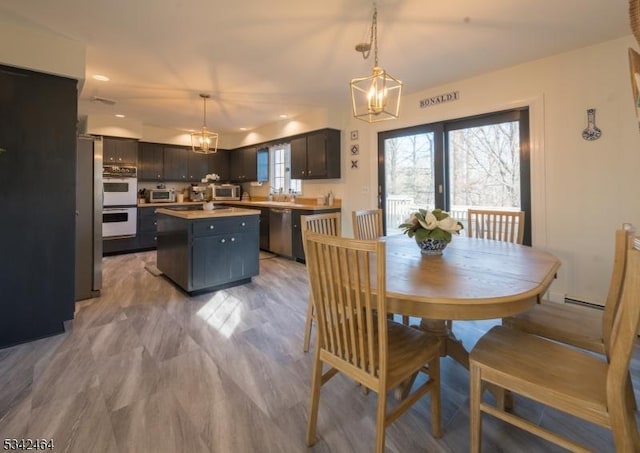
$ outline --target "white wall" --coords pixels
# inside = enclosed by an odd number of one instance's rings
[[[350,212],[354,209],[375,207],[377,191],[377,132],[527,105],[531,108],[533,232],[534,246],[546,248],[562,259],[562,266],[551,289],[553,298],[561,301],[565,296],[596,303],[604,302],[611,272],[614,230],[625,221],[640,225],[640,199],[637,182],[640,171],[640,136],[632,100],[628,70],[627,47],[638,47],[633,37],[624,38],[403,96],[400,119],[382,123],[370,124],[351,118],[348,98],[340,112],[319,109],[297,118],[282,121],[248,133],[221,137],[220,148],[233,148],[327,127],[342,129],[342,179],[304,183],[305,196],[315,196],[331,190],[343,201],[344,234],[350,234]],[[0,17],[0,63],[82,79],[84,75],[84,45],[70,40],[2,23]],[[184,133],[149,127],[134,121],[127,123],[122,134],[149,141],[186,145]],[[599,140],[589,143],[580,137],[586,123],[586,108],[595,108],[597,124],[604,133]],[[419,100],[454,90],[460,91],[460,100],[423,109],[419,108]],[[123,126],[88,119],[87,124],[113,133]],[[360,145],[359,168],[352,169],[349,149],[354,142]],[[350,131],[358,130],[359,140],[350,140]],[[412,87],[405,87],[405,93],[412,92]]]
[[[326,127],[342,129],[342,179],[322,181],[304,181],[303,186],[304,197],[315,197],[331,190],[343,201],[343,234],[351,235],[351,210],[370,208],[377,206],[377,132],[523,106],[530,106],[532,169],[532,228],[534,246],[547,249],[562,259],[562,266],[551,288],[551,299],[561,301],[566,297],[602,304],[605,300],[612,265],[614,230],[626,221],[640,226],[640,198],[636,181],[640,172],[640,136],[632,100],[628,69],[627,48],[638,46],[630,36],[403,96],[400,119],[372,124],[352,118],[348,98],[341,111],[318,110],[296,118],[281,121],[247,133],[224,137],[224,148],[232,148],[266,141]],[[596,108],[596,124],[604,133],[599,140],[590,142],[581,139],[581,132],[586,126],[587,108]],[[460,100],[426,108],[419,108],[420,99],[459,90]],[[163,133],[144,127],[143,139],[162,142]],[[350,146],[359,143],[359,156],[350,156]],[[266,195],[266,187],[249,189],[253,194]],[[359,169],[351,168],[351,158],[359,160]],[[358,140],[351,140],[350,131],[358,131]]]
[[[361,170],[345,169],[344,178],[349,195],[343,204],[344,210],[374,207],[377,178],[377,132],[500,110],[521,105],[531,105],[533,234],[534,246],[546,248],[563,260],[558,276],[551,288],[551,295],[555,301],[566,297],[603,304],[607,292],[613,257],[614,230],[626,221],[640,226],[640,195],[637,182],[640,175],[640,135],[633,105],[628,71],[627,48],[638,46],[630,36],[597,45],[453,83],[404,97],[402,101],[401,116],[398,120],[370,125],[353,119],[343,126],[345,131],[359,130]],[[588,108],[596,108],[596,124],[604,132],[599,140],[590,142],[581,138],[581,132],[586,126],[586,112]],[[423,109],[419,108],[419,99],[455,90],[460,92],[460,100]],[[348,154],[349,138],[343,145],[343,153]],[[368,184],[371,188],[367,194],[363,190]]]
[[[83,43],[42,31],[24,28],[5,20],[0,16],[0,63],[11,66],[68,77],[80,81],[80,87],[85,78],[85,47]]]

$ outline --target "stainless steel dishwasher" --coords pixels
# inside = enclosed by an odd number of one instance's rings
[[[270,208],[269,227],[269,248],[272,253],[288,257],[292,257],[292,210],[290,209]]]

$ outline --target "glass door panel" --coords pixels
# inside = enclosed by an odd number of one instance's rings
[[[450,211],[455,218],[466,224],[467,210],[471,207],[484,209],[521,210],[520,136],[519,121],[504,122],[471,127],[447,131]]]
[[[418,208],[435,207],[435,176],[434,172],[435,152],[435,140],[434,131],[416,134],[384,139],[384,160],[385,164],[384,181],[384,193],[383,193],[386,234],[394,234],[402,232],[398,227],[408,216],[412,212]]]

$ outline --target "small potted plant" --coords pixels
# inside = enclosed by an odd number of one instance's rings
[[[403,223],[399,226],[407,236],[414,238],[419,246],[423,255],[442,255],[443,251],[452,238],[452,234],[458,234],[463,228],[462,223],[451,217],[448,212],[438,209],[430,210],[420,209],[416,212],[412,213],[410,217]]]

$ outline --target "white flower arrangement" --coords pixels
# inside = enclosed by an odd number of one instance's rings
[[[440,209],[435,209],[431,211],[419,208],[418,212],[414,212],[406,221],[398,226],[410,237],[414,237],[417,242],[421,242],[430,239],[443,240],[448,243],[452,240],[452,234],[458,234],[463,228],[463,224],[453,218],[446,212]]]

